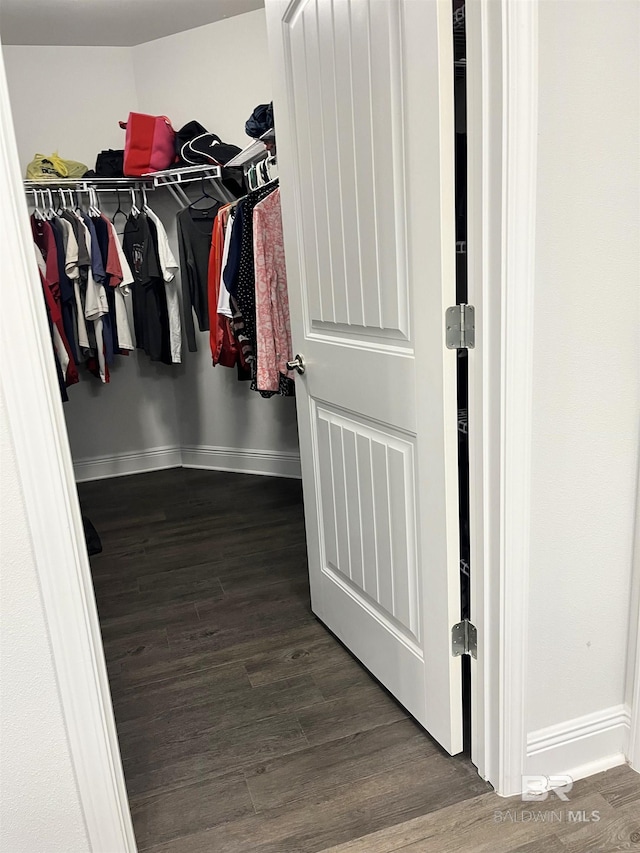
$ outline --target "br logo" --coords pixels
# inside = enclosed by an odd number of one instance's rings
[[[522,777],[522,801],[534,801],[539,802],[547,800],[551,791],[555,794],[557,798],[565,802],[569,800],[568,795],[573,786],[573,778],[567,775],[556,775],[552,776],[540,775],[527,775]]]

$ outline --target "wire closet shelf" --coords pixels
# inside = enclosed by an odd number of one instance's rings
[[[189,204],[189,199],[181,185],[207,180],[213,183],[226,200],[231,195],[221,182],[222,170],[220,166],[214,164],[172,168],[145,174],[139,177],[110,178],[88,177],[68,179],[55,177],[38,180],[24,180],[25,192],[35,192],[43,190],[71,190],[81,193],[86,193],[92,190],[102,193],[113,193],[124,189],[141,190],[153,190],[165,186],[172,194],[179,204]]]

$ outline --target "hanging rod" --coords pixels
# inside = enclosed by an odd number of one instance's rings
[[[54,178],[38,180],[27,180],[23,182],[25,190],[52,189],[70,189],[86,193],[90,188],[105,192],[114,192],[120,189],[132,188],[137,189],[154,189],[153,183],[144,178],[93,178],[69,179]]]
[[[25,190],[31,191],[45,188],[50,189],[71,189],[81,192],[87,192],[90,188],[102,192],[115,192],[121,189],[145,189],[150,190],[165,186],[170,191],[179,204],[189,204],[189,199],[181,185],[203,180],[213,181],[227,200],[233,200],[234,196],[227,191],[219,182],[222,176],[221,166],[210,164],[173,168],[144,174],[140,177],[106,178],[89,178],[71,179],[53,178],[34,181],[24,180]]]

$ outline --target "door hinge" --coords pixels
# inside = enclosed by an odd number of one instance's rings
[[[475,659],[477,658],[477,628],[467,618],[452,627],[452,656],[457,657],[457,656],[468,655]]]
[[[448,308],[446,312],[446,346],[450,349],[469,349],[475,347],[475,309],[473,305],[460,304]]]

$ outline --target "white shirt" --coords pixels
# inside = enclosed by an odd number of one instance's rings
[[[224,282],[224,273],[228,258],[232,228],[235,214],[231,213],[227,219],[225,234],[221,267],[221,278],[219,290],[217,313],[231,319],[233,316],[230,305],[230,295]]]
[[[65,232],[65,271],[68,277],[73,281],[79,277],[78,254],[78,244],[71,223],[62,216],[58,220]]]
[[[181,363],[182,337],[179,300],[175,278],[175,274],[178,270],[178,264],[171,250],[165,228],[159,218],[149,207],[145,207],[145,212],[155,225],[157,233],[159,259],[164,281],[168,313],[170,350],[172,363]]]

